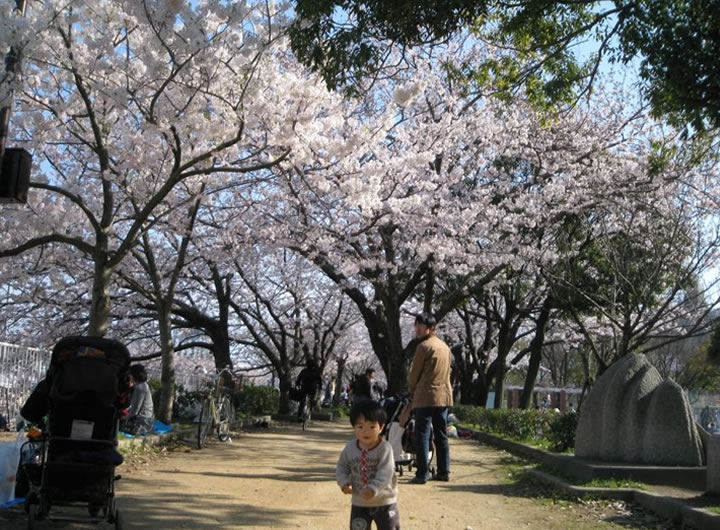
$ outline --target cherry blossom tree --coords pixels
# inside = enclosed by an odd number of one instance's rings
[[[289,247],[313,262],[353,300],[365,322],[375,354],[388,377],[391,392],[404,388],[407,370],[400,328],[401,313],[415,295],[441,318],[472,294],[482,291],[502,270],[546,266],[571,255],[574,249],[564,250],[555,243],[555,226],[569,215],[602,206],[610,211],[615,204],[646,218],[645,226],[651,226],[651,214],[640,209],[650,196],[665,197],[668,205],[678,195],[668,167],[651,176],[652,142],[648,117],[609,85],[588,105],[558,116],[540,115],[520,99],[507,102],[486,99],[446,65],[471,60],[481,52],[463,43],[451,44],[445,56],[415,54],[413,67],[388,79],[376,81],[365,100],[345,108],[345,120],[335,131],[327,131],[327,146],[316,149],[313,165],[283,166],[276,181],[262,192],[267,219],[265,237],[279,246]],[[454,291],[440,293],[432,283],[436,271],[459,278]],[[687,167],[682,180],[695,178]],[[614,226],[602,225],[597,229],[612,230]]]
[[[68,245],[88,258],[93,265],[87,332],[91,335],[106,335],[110,323],[112,274],[148,228],[150,217],[181,205],[172,202],[171,191],[181,182],[194,183],[212,177],[230,182],[239,175],[259,172],[286,159],[301,137],[302,124],[324,113],[327,91],[292,60],[281,39],[282,14],[270,5],[250,4],[123,1],[110,3],[88,0],[68,3],[52,2],[31,6],[25,18],[13,15],[13,42],[23,54],[23,77],[16,85],[11,128],[16,142],[34,152],[32,195],[28,208],[3,217],[0,221],[5,237],[0,248],[0,257],[11,258],[43,245]]]
[[[304,259],[286,250],[275,250],[256,245],[249,248],[242,257],[235,257],[235,275],[239,280],[239,286],[230,303],[237,319],[241,322],[244,329],[243,336],[235,338],[237,343],[258,350],[278,378],[280,393],[280,412],[287,412],[289,408],[289,390],[294,384],[300,368],[309,360],[314,360],[323,373],[347,333],[356,320],[341,292]]]
[[[143,232],[138,246],[133,249],[132,254],[147,276],[148,282],[141,282],[131,275],[122,275],[132,287],[133,291],[142,295],[154,308],[157,319],[161,357],[161,379],[162,385],[159,403],[156,404],[157,416],[163,422],[170,423],[172,418],[173,402],[175,391],[175,354],[172,327],[172,308],[175,298],[175,291],[186,260],[188,248],[201,203],[204,186],[201,185],[199,190],[193,194],[191,190],[185,190],[193,200],[188,208],[185,229],[179,234],[169,228],[173,226],[181,226],[183,224],[171,225],[164,231],[158,230],[168,219],[152,219],[154,230]],[[179,208],[167,213],[168,218],[178,215]],[[174,191],[179,192],[181,185]]]

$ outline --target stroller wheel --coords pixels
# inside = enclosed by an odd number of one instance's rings
[[[34,530],[35,526],[36,519],[38,518],[38,514],[39,508],[37,504],[30,504],[28,507],[28,519],[27,526],[28,530]]]
[[[119,510],[115,510],[113,519],[114,519],[115,530],[122,530],[122,519],[121,514]]]
[[[36,504],[38,503],[38,499],[36,493],[32,492],[30,492],[27,496],[24,503],[23,507],[26,514],[29,514],[31,505]]]

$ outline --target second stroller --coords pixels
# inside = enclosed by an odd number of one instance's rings
[[[383,432],[384,436],[393,448],[396,472],[402,477],[405,467],[410,472],[416,465],[415,421],[411,407],[411,399],[407,393],[400,394],[384,399],[382,404],[387,414],[388,420]],[[434,455],[434,446],[431,435],[430,447],[428,455],[428,462],[431,463]],[[435,473],[434,466],[430,466],[431,474]]]

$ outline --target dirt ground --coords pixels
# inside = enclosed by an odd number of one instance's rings
[[[235,435],[231,445],[214,441],[201,451],[180,443],[167,451],[132,455],[117,471],[124,477],[117,484],[116,498],[126,529],[234,528],[257,528],[335,530],[348,529],[350,497],[341,493],[334,480],[334,465],[343,445],[351,436],[350,426],[343,423],[314,422],[306,433],[296,425],[271,426],[267,429],[251,429]],[[509,473],[518,467],[514,458],[505,453],[469,440],[451,439],[451,481],[415,485],[408,483],[413,474],[406,472],[399,480],[399,505],[403,530],[552,529],[662,528],[669,529],[675,527],[638,508],[621,503],[593,502],[580,503],[551,499],[536,485],[510,480]],[[26,520],[21,507],[0,510],[0,529],[26,528]],[[88,525],[42,521],[35,528],[84,528]]]

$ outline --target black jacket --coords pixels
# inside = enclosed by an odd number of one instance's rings
[[[305,394],[316,394],[322,386],[322,376],[319,367],[310,368],[306,367],[299,373],[296,383],[296,387],[300,388],[301,392]]]
[[[370,379],[366,374],[362,374],[356,378],[352,386],[352,390],[353,398],[363,397],[368,399],[372,399],[371,383]]]

